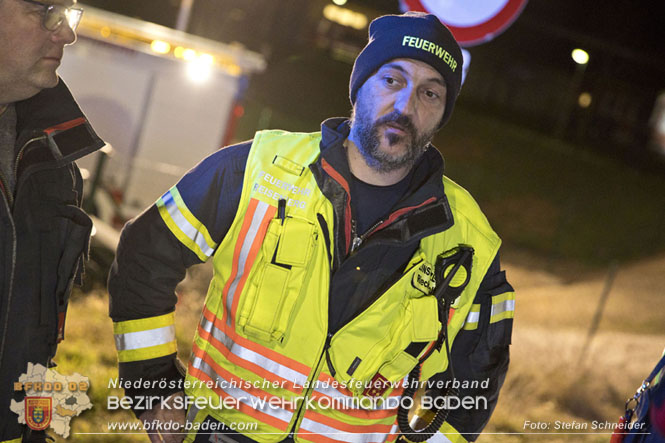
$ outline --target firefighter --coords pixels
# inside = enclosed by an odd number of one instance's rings
[[[83,184],[81,173],[73,161],[102,147],[104,143],[97,137],[66,87],[56,74],[65,46],[75,41],[75,30],[82,13],[73,0],[51,0],[47,2],[27,0],[0,0],[0,374],[0,441],[45,441],[44,431],[31,432],[28,427],[19,424],[19,418],[10,408],[11,400],[22,402],[25,392],[13,390],[13,385],[27,369],[29,363],[52,367],[57,344],[64,337],[64,325],[68,299],[73,283],[80,282],[83,260],[87,254],[92,222],[80,208]]]
[[[430,143],[434,134],[449,120],[462,83],[462,52],[449,30],[433,15],[411,13],[379,17],[370,24],[368,44],[356,59],[350,79],[351,118],[326,119],[317,133],[257,132],[252,141],[224,148],[203,160],[147,210],[125,226],[109,280],[110,306],[122,380],[144,382],[125,391],[132,398],[160,395],[188,411],[159,407],[134,410],[145,423],[174,420],[187,424],[182,434],[162,434],[168,441],[258,441],[392,442],[401,434],[409,439],[454,442],[474,441],[488,421],[506,375],[515,296],[498,263],[500,240],[468,192],[443,175],[443,158]],[[183,381],[182,370],[176,356],[174,289],[189,266],[212,259],[214,270]],[[425,388],[437,420],[425,435],[409,428],[405,414],[415,385]],[[456,398],[486,399],[478,408],[454,410],[432,401],[450,393],[448,387],[456,387]]]

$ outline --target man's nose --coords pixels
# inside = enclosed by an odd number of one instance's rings
[[[394,104],[394,109],[404,115],[410,115],[414,112],[415,100],[415,91],[410,87],[405,87],[399,91]]]
[[[76,35],[75,31],[71,28],[66,20],[59,26],[59,28],[51,33],[51,40],[55,42],[60,44],[67,45],[74,43],[76,40]]]

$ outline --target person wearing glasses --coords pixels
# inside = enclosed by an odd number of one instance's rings
[[[48,436],[42,431],[34,431],[19,423],[19,416],[10,410],[11,401],[21,402],[27,393],[14,390],[14,384],[27,369],[29,363],[52,367],[57,344],[64,337],[64,323],[68,299],[73,283],[80,281],[92,226],[90,218],[80,209],[82,194],[82,176],[73,161],[102,147],[105,143],[96,135],[65,85],[59,78],[56,71],[62,59],[64,46],[76,42],[75,31],[82,13],[73,0],[52,0],[48,3],[34,0],[0,0],[0,128],[0,442],[44,442]]]

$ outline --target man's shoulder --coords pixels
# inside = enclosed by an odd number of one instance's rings
[[[471,194],[463,187],[448,177],[443,174],[442,178],[447,199],[457,223],[463,219],[465,223],[469,223],[487,234],[494,233],[485,215],[477,202]]]
[[[300,165],[308,165],[319,155],[321,142],[321,132],[292,132],[281,130],[263,130],[256,133],[254,138],[252,144],[250,157],[254,158],[264,156],[270,157],[271,162],[275,156],[283,157]]]
[[[256,132],[253,141],[254,146],[260,142],[273,141],[278,141],[282,140],[284,141],[291,140],[296,141],[300,140],[307,141],[317,141],[321,139],[321,131],[311,132],[297,132],[278,129],[270,129],[266,130],[261,130]]]

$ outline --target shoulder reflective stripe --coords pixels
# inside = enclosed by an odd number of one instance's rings
[[[339,422],[340,427],[345,429],[338,429],[316,421],[306,418],[311,411],[308,410],[300,425],[298,434],[311,435],[311,434],[324,436],[329,438],[334,441],[353,443],[377,443],[384,442],[391,427],[390,425],[358,426],[349,425]],[[380,428],[385,428],[385,431],[373,432],[366,432],[373,428]]]
[[[303,387],[307,381],[307,376],[299,373],[274,361],[269,359],[258,353],[232,341],[225,333],[216,327],[207,319],[203,317],[201,323],[201,328],[221,343],[225,347],[221,351],[228,351],[240,359],[244,360],[244,362],[240,362],[235,359],[234,363],[253,372],[257,372],[256,369],[264,370],[273,374],[273,377],[265,377],[266,374],[259,374],[271,381],[281,381],[276,378],[290,382],[293,385]],[[246,363],[251,363],[256,366],[248,368]],[[302,387],[296,391],[302,392]]]
[[[473,304],[468,314],[462,329],[469,330],[473,330],[477,329],[480,317],[480,304]]]
[[[206,228],[189,210],[182,199],[175,185],[159,199],[156,204],[163,219],[171,231],[182,243],[196,254],[202,261],[206,261],[214,252],[217,245],[210,236]]]
[[[175,340],[174,341],[160,345],[153,346],[132,350],[118,351],[118,360],[123,363],[135,361],[152,359],[162,357],[173,354],[177,352],[177,344]]]
[[[160,316],[113,323],[115,344],[118,351],[118,358],[120,362],[128,362],[156,358],[176,353],[177,347],[174,322],[176,314],[172,313]]]
[[[118,351],[131,350],[164,344],[175,340],[175,325],[171,325],[149,330],[115,335],[115,343]]]
[[[249,205],[248,212],[246,216],[238,239],[235,248],[231,276],[224,288],[223,292],[226,308],[225,313],[227,325],[232,326],[238,299],[235,294],[240,294],[250,269],[258,252],[270,220],[276,212],[276,208],[264,202],[252,199]]]
[[[233,377],[220,366],[216,365],[209,356],[208,356],[194,344],[193,349],[193,359],[190,365],[189,374],[205,382],[210,381],[215,384],[213,390],[222,397],[229,396],[238,400],[240,411],[285,432],[293,416],[293,411],[275,407],[268,402],[274,397],[256,388],[250,390],[264,394],[263,398],[258,397],[244,389],[233,387],[234,384],[242,383],[243,381]]]
[[[175,311],[167,314],[159,316],[138,319],[119,322],[114,322],[113,326],[114,334],[122,334],[134,332],[145,331],[175,324]]]
[[[514,292],[509,292],[496,296],[492,297],[492,303],[490,323],[494,323],[507,318],[514,318],[515,300]]]
[[[21,443],[22,441],[22,437],[19,437],[19,438],[8,440],[1,441],[0,443]]]

